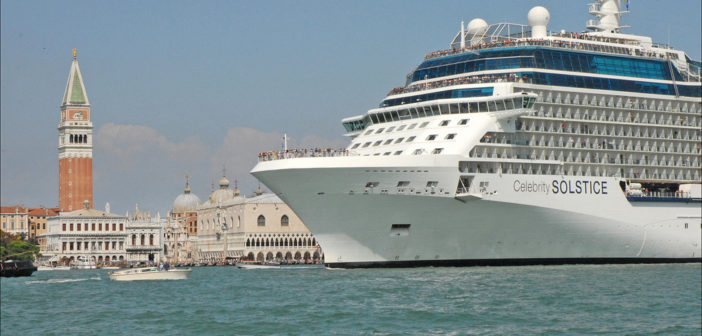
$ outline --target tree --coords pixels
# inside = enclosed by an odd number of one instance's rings
[[[3,260],[9,259],[16,260],[33,260],[38,256],[40,256],[39,251],[39,247],[31,243],[22,240],[22,236],[10,234],[0,230],[0,258]]]

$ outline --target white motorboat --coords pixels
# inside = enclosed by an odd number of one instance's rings
[[[98,268],[96,263],[92,258],[84,257],[86,256],[81,256],[76,260],[72,261],[70,264],[70,269],[96,269]]]
[[[236,263],[236,266],[241,269],[278,269],[282,267],[279,263],[267,262],[262,262],[258,261],[252,262],[241,261]]]
[[[72,268],[69,266],[61,266],[63,265],[52,266],[48,265],[50,266],[38,266],[38,271],[46,271],[65,270],[69,270]]]
[[[174,268],[167,270],[156,267],[147,267],[145,268],[140,268],[128,269],[110,272],[109,275],[110,279],[116,281],[128,281],[151,280],[186,280],[192,271],[191,268],[184,269]]]

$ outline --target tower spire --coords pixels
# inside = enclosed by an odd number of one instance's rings
[[[59,165],[59,210],[63,212],[77,210],[85,207],[85,200],[89,208],[93,207],[92,151],[93,127],[89,102],[76,54],[76,49],[72,50],[73,57],[63,99],[60,107],[61,111],[61,117],[58,129],[59,133],[58,143]]]
[[[90,105],[80,69],[77,59],[76,50],[74,47],[73,52],[73,59],[67,83],[63,100],[61,105],[64,106],[69,105],[88,106]]]

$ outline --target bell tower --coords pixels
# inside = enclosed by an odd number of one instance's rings
[[[61,111],[61,119],[58,127],[59,135],[58,151],[59,155],[59,211],[64,212],[82,209],[84,202],[88,202],[89,208],[93,208],[92,165],[92,155],[93,125],[90,118],[90,106],[83,80],[78,63],[75,49],[73,49],[73,58],[63,100],[60,107]]]

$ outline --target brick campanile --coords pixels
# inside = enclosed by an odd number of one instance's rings
[[[89,201],[89,207],[93,209],[92,156],[93,125],[90,119],[90,106],[74,48],[72,63],[65,92],[61,106],[61,119],[58,127],[59,135],[59,210],[62,212],[82,209],[84,201]]]

